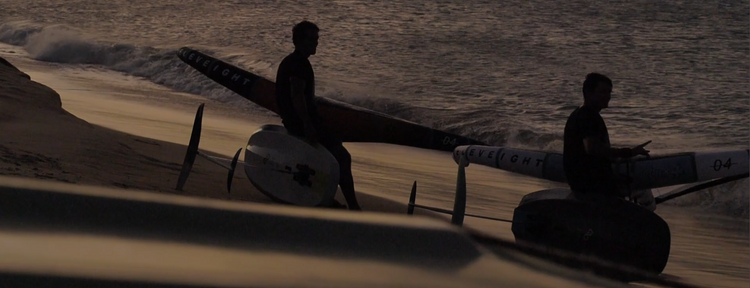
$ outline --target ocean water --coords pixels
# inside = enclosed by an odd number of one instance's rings
[[[750,143],[750,54],[748,22],[749,1],[726,0],[716,1],[584,1],[484,1],[478,0],[346,1],[236,0],[232,1],[144,0],[36,1],[4,0],[0,12],[0,42],[21,47],[32,59],[84,69],[107,69],[149,81],[180,92],[187,92],[220,101],[254,115],[274,116],[194,71],[175,56],[176,49],[187,45],[273,80],[278,62],[292,50],[291,27],[301,20],[311,20],[322,28],[318,54],[310,58],[318,80],[316,93],[443,130],[466,135],[495,145],[561,151],[565,117],[582,102],[581,85],[587,72],[601,72],[611,77],[615,84],[610,108],[602,111],[614,144],[631,145],[650,140],[651,154],[688,151],[747,149]],[[697,273],[722,283],[713,287],[731,287],[733,283],[748,283],[748,179],[680,198],[665,206],[663,217],[696,225],[672,226],[674,234],[707,235],[706,228],[724,231],[743,253],[728,249],[711,257],[694,251],[713,250],[711,236],[698,242],[676,237],[676,250],[691,253],[672,256],[687,273]],[[488,214],[493,205],[514,206],[519,199],[507,199],[482,189],[468,204]],[[370,177],[358,181],[358,187],[379,187],[378,180],[392,180],[375,168],[359,173]],[[451,195],[424,196],[446,207],[451,207]],[[368,158],[366,164],[376,168],[390,165]]]
[[[572,109],[582,101],[580,89],[586,73],[596,71],[609,75],[614,81],[612,108],[603,112],[615,143],[629,144],[652,140],[651,148],[696,149],[714,147],[747,147],[749,141],[748,52],[748,1],[565,1],[513,1],[498,3],[491,1],[325,1],[321,3],[300,1],[172,1],[28,1],[5,0],[0,15],[0,41],[23,46],[38,60],[78,64],[95,64],[142,77],[175,89],[227,101],[247,102],[183,66],[174,56],[175,47],[192,46],[273,79],[279,60],[292,50],[291,26],[304,19],[312,20],[322,28],[319,53],[311,59],[320,82],[318,94],[339,99],[452,132],[458,132],[499,145],[515,144],[559,149],[564,121]]]

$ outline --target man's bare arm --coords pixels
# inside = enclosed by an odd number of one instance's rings
[[[313,127],[311,118],[308,112],[309,111],[305,99],[304,93],[304,89],[306,84],[304,80],[296,77],[290,77],[291,91],[292,104],[297,114],[302,120],[305,127]]]
[[[613,148],[599,141],[599,137],[592,136],[590,137],[584,138],[584,146],[587,154],[601,157],[609,159],[616,158],[629,158],[638,155],[648,155],[648,151],[643,148],[652,141],[648,141],[633,148]]]
[[[592,136],[584,138],[584,146],[587,154],[604,158],[608,159],[619,158],[627,158],[632,157],[632,148],[613,148],[599,140],[599,136]]]

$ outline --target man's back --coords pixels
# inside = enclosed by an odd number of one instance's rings
[[[301,79],[305,82],[304,96],[307,103],[308,112],[312,117],[317,115],[313,100],[315,88],[313,69],[308,59],[295,53],[291,53],[283,59],[278,68],[275,85],[276,85],[275,93],[277,106],[284,125],[295,130],[299,129],[299,131],[292,131],[301,133],[303,125],[302,119],[297,114],[292,101],[290,77],[297,77]]]
[[[594,110],[585,106],[581,106],[572,112],[567,121],[564,132],[564,143],[563,160],[565,173],[571,190],[579,192],[594,193],[603,193],[607,194],[614,193],[615,186],[611,162],[607,159],[587,154],[585,148],[583,139],[591,136],[595,136],[609,147],[609,135],[605,124],[601,116]]]

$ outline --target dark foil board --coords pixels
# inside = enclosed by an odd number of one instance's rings
[[[593,256],[616,263],[659,274],[664,270],[669,257],[671,242],[670,230],[667,223],[656,214],[635,204],[619,199],[612,199],[600,204],[568,199],[540,199],[523,202],[514,210],[512,230],[517,242],[528,242]]]

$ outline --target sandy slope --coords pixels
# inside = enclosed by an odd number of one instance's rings
[[[184,192],[174,190],[186,149],[184,145],[124,133],[89,123],[78,118],[62,108],[60,96],[56,91],[29,78],[29,74],[22,72],[6,61],[0,67],[0,143],[0,174],[4,175],[28,177],[74,183],[87,184],[225,199],[270,203],[267,197],[258,192],[240,172],[236,172],[231,195],[226,192],[226,171],[205,161],[196,161]],[[147,132],[154,134],[172,131],[175,135],[160,138],[173,139],[179,134],[188,142],[193,115],[176,114],[173,121],[165,121],[163,117],[150,119],[146,116],[159,109],[161,114],[170,112],[149,104],[104,97],[87,97],[86,91],[69,94],[68,104],[91,117],[98,117],[104,125],[121,128],[127,132],[130,119],[125,119],[132,113],[140,113],[140,121],[162,121],[149,123],[157,130]],[[360,194],[361,205],[371,211],[404,213],[406,205],[365,194]],[[206,146],[223,151],[236,151],[237,147],[223,149],[216,137],[204,137],[201,147]],[[41,73],[40,78],[54,82],[51,75]],[[135,125],[134,129],[143,129],[148,125]],[[220,126],[221,123],[211,123],[209,119],[206,125]],[[180,129],[170,129],[162,126],[171,125]],[[258,127],[249,127],[249,133]]]

